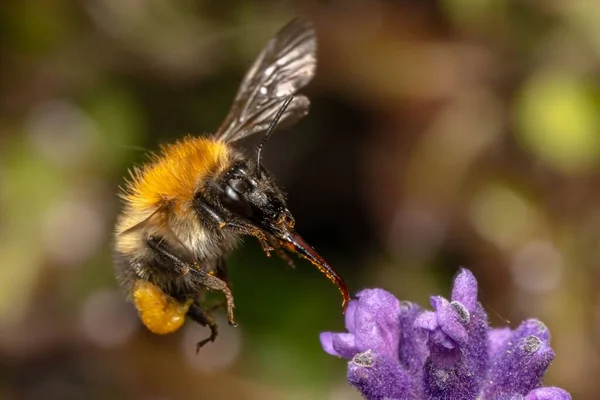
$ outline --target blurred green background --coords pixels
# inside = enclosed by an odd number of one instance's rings
[[[0,399],[358,399],[345,380],[345,362],[321,352],[318,332],[343,329],[339,295],[331,283],[304,261],[290,272],[279,259],[267,259],[253,239],[228,257],[240,328],[229,328],[221,315],[221,337],[195,357],[194,342],[209,332],[191,324],[170,337],[148,334],[115,285],[111,259],[111,231],[120,206],[116,194],[129,167],[144,160],[144,152],[189,133],[214,132],[227,111],[242,76],[269,37],[296,15],[309,15],[317,27],[319,42],[317,77],[305,92],[313,102],[311,113],[294,128],[276,134],[265,149],[265,163],[287,191],[299,232],[345,277],[353,292],[365,287],[382,286],[402,298],[427,306],[429,294],[449,294],[452,276],[460,265],[470,268],[480,280],[480,296],[494,325],[517,325],[523,318],[538,317],[550,327],[556,357],[545,383],[564,387],[579,399],[594,399],[600,391],[600,171],[600,3],[587,0],[551,1],[465,0],[415,1],[178,1],[160,0],[16,1],[0,2]],[[241,143],[250,150],[256,138]]]

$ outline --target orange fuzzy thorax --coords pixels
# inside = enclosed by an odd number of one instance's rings
[[[162,147],[160,155],[155,156],[149,164],[141,168],[135,168],[132,172],[132,181],[128,183],[126,190],[122,196],[133,208],[138,210],[151,209],[157,206],[174,200],[185,201],[192,199],[198,187],[198,183],[210,173],[223,169],[229,159],[229,149],[224,143],[210,139],[198,137],[187,137],[182,140],[170,145]]]
[[[168,296],[157,286],[145,280],[137,280],[134,287],[133,299],[139,315],[144,325],[152,332],[156,334],[167,334],[175,332],[182,326],[185,321],[185,316],[192,302],[180,303]]]

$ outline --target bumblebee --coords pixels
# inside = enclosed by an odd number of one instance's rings
[[[131,176],[121,194],[124,206],[116,224],[115,259],[117,279],[131,297],[143,324],[152,332],[159,334],[172,333],[181,327],[187,318],[210,328],[210,336],[197,343],[196,350],[217,338],[218,327],[212,315],[213,308],[204,306],[206,290],[222,292],[229,324],[235,326],[233,296],[228,286],[227,271],[224,255],[234,249],[243,235],[256,237],[268,256],[272,250],[290,264],[286,250],[307,259],[336,284],[343,297],[344,310],[350,298],[343,280],[312,247],[294,231],[294,219],[287,206],[284,194],[261,164],[260,154],[264,144],[274,128],[294,123],[308,113],[309,101],[304,95],[294,95],[313,78],[316,67],[316,44],[314,28],[309,21],[296,19],[284,27],[269,41],[243,79],[230,111],[215,134],[207,137],[187,137],[173,144],[163,146],[159,154],[152,155],[148,163],[131,171]],[[248,157],[231,144],[251,135],[267,132],[253,157]]]

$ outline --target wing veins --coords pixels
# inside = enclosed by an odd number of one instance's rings
[[[230,110],[223,123],[216,133],[214,138],[227,142],[232,142],[262,131],[266,128],[287,96],[294,94],[308,83],[314,75],[316,64],[316,42],[314,29],[309,21],[296,19],[280,30],[265,46],[250,68],[243,80]],[[309,102],[304,96],[295,96],[304,98],[290,104],[290,109],[283,114],[280,125],[284,125],[291,120],[295,121],[307,113]]]

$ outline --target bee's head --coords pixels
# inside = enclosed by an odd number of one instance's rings
[[[264,168],[256,165],[253,161],[243,160],[236,163],[222,175],[218,182],[218,194],[220,204],[223,210],[229,212],[231,217],[249,222],[257,227],[274,235],[279,231],[293,228],[294,220],[285,202],[285,195],[275,184]]]
[[[344,308],[349,300],[348,291],[342,279],[311,246],[304,241],[294,230],[295,221],[287,206],[284,193],[275,184],[265,169],[256,162],[248,159],[240,159],[218,177],[211,181],[210,196],[203,196],[196,201],[205,202],[204,209],[217,215],[212,215],[220,220],[214,229],[234,229],[256,237],[262,242],[265,249],[265,239],[269,245],[275,245],[297,254],[308,260],[337,285],[344,298]]]

